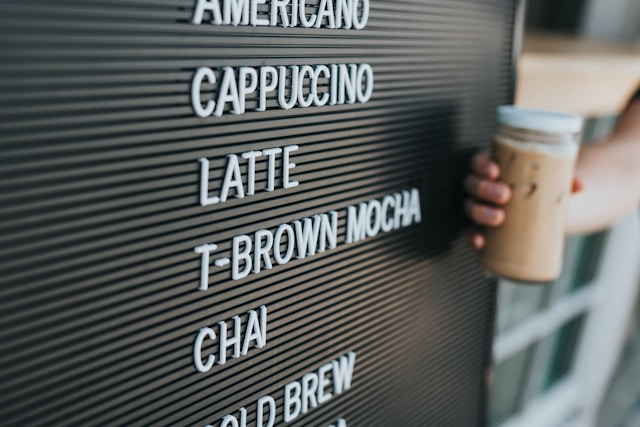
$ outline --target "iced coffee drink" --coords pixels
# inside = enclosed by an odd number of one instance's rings
[[[509,105],[498,109],[498,119],[501,126],[494,138],[492,146],[492,157],[500,167],[501,173],[500,179],[509,185],[512,191],[512,197],[505,207],[506,219],[500,227],[486,229],[486,245],[479,255],[479,262],[487,270],[499,276],[529,282],[544,282],[556,279],[561,271],[567,207],[578,149],[577,138],[582,122],[579,117],[536,110],[520,109]]]

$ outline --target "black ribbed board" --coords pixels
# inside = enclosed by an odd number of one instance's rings
[[[463,242],[460,202],[462,159],[471,148],[485,145],[494,129],[493,108],[512,99],[512,56],[516,10],[514,0],[423,0],[371,1],[369,21],[363,30],[191,25],[194,0],[0,0],[1,110],[0,313],[0,426],[220,426],[222,417],[247,407],[249,427],[255,425],[255,400],[267,394],[277,403],[276,425],[282,425],[283,387],[350,351],[357,353],[352,388],[296,419],[291,425],[324,427],[343,417],[349,426],[484,426],[484,379],[489,357],[494,295]],[[373,97],[366,103],[278,110],[272,93],[267,111],[258,113],[250,100],[246,114],[203,118],[194,115],[189,98],[191,79],[197,67],[341,64],[371,64],[375,78]],[[339,211],[339,241],[336,248],[234,281],[228,269],[211,266],[209,291],[199,291],[200,257],[193,248],[204,243],[218,243],[216,254],[229,254],[231,238],[333,210]],[[219,186],[227,155],[297,144],[292,175],[301,185],[204,207],[198,203],[199,157],[211,160],[211,192]],[[191,357],[197,330],[261,307],[268,306],[267,345],[205,373],[196,371]],[[346,207],[412,188],[420,191],[422,222],[350,244],[344,243]],[[260,170],[257,185],[263,187],[267,176]]]

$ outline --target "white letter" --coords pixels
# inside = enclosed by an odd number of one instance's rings
[[[278,101],[281,108],[287,110],[292,108],[295,104],[297,100],[298,76],[298,66],[295,65],[290,68],[292,69],[291,76],[291,84],[290,99],[288,103],[285,98],[286,88],[286,67],[282,66],[278,66],[279,72]]]
[[[223,0],[224,14],[224,23],[228,25],[229,24],[236,26],[241,23],[243,25],[247,25],[249,21],[249,4],[248,0]]]
[[[299,15],[300,21],[303,26],[307,28],[309,28],[313,26],[316,19],[316,15],[311,15],[310,19],[307,19],[306,12],[306,3],[305,5],[306,0],[300,0],[299,3]]]
[[[312,66],[304,65],[300,67],[298,81],[298,104],[302,107],[308,107],[312,104],[313,100],[313,94],[311,89],[305,100],[304,96],[304,92],[305,74],[308,74],[310,79],[312,78],[314,73]]]
[[[394,229],[400,228],[400,226],[404,226],[408,225],[410,220],[408,219],[409,215],[410,193],[404,190],[401,195],[400,193],[394,193],[395,200],[394,223]]]
[[[255,162],[256,157],[262,156],[262,151],[252,151],[248,152],[242,153],[242,157],[248,160],[247,177],[247,195],[255,195],[255,168],[256,160]]]
[[[258,5],[261,4],[266,4],[266,0],[251,0],[252,5],[251,8],[251,24],[254,26],[269,26],[269,20],[267,19],[262,18],[258,19]]]
[[[217,245],[213,244],[204,244],[194,248],[194,252],[202,255],[201,260],[200,285],[198,289],[205,292],[208,288],[209,269],[210,259],[210,253],[217,249]]]
[[[329,78],[330,76],[329,68],[324,65],[317,65],[315,69],[313,76],[312,75],[311,90],[314,98],[313,101],[314,105],[318,106],[322,106],[326,105],[329,99],[329,93],[327,92],[323,94],[322,98],[319,98],[318,93],[318,79],[320,78],[320,74],[323,74],[325,78]]]
[[[346,243],[353,243],[362,240],[366,237],[366,217],[367,205],[364,203],[360,203],[358,212],[355,206],[348,206],[347,216],[346,233],[347,234]]]
[[[285,28],[289,26],[289,21],[287,13],[286,7],[289,3],[289,0],[272,0],[271,4],[270,21],[270,26],[277,26],[278,14],[279,12],[282,25]]]
[[[290,159],[290,153],[299,149],[299,146],[295,145],[291,145],[289,146],[285,146],[283,150],[283,188],[287,189],[295,187],[299,185],[299,181],[289,181],[289,170],[290,170],[296,167],[296,164],[289,161]]]
[[[298,0],[292,0],[291,15],[291,22],[290,26],[292,27],[296,27],[297,25],[298,13]]]
[[[196,6],[194,12],[192,19],[192,23],[197,25],[201,24],[204,16],[204,12],[208,11],[212,12],[213,18],[211,22],[212,24],[221,25],[222,21],[218,0],[197,0]]]
[[[269,252],[273,245],[273,234],[268,230],[262,229],[255,232],[254,243],[255,241],[254,255],[254,259],[253,272],[256,274],[261,271],[261,257],[264,261],[265,269],[272,269],[272,264],[270,259]],[[262,245],[263,236],[267,238],[264,245]]]
[[[326,15],[329,25],[326,27],[331,29],[336,28],[334,13],[334,8],[332,0],[321,0],[318,9],[318,13],[315,25],[316,29],[321,27],[323,19]]]
[[[272,397],[267,395],[262,397],[258,399],[257,406],[256,427],[272,427],[274,426],[276,411],[276,406],[275,401]],[[265,403],[269,405],[269,418],[266,426],[263,426],[264,408]]]
[[[277,70],[273,67],[269,66],[265,66],[260,68],[260,75],[259,98],[259,105],[257,111],[266,111],[266,94],[272,91],[277,88],[278,82],[278,77]],[[269,84],[266,83],[267,78],[267,74],[269,74],[271,79]]]
[[[245,408],[243,407],[241,407],[239,411],[240,413],[240,426],[238,427],[247,427],[247,412]]]
[[[263,150],[263,154],[268,157],[267,180],[267,186],[266,191],[273,191],[275,187],[275,155],[281,153],[283,149],[275,147],[277,148],[272,148]]]
[[[353,4],[354,0],[336,0],[336,28],[341,28],[350,29],[352,25],[353,17],[352,19],[354,9]],[[342,24],[343,18],[344,16],[344,25]]]
[[[227,166],[220,195],[220,199],[223,203],[227,200],[230,188],[235,188],[235,196],[238,198],[244,198],[244,190],[237,156],[234,154],[227,155]]]
[[[194,345],[194,353],[193,353],[195,368],[200,372],[206,372],[210,370],[213,366],[215,362],[215,356],[210,354],[208,355],[205,363],[203,365],[202,358],[202,349],[203,343],[205,339],[215,340],[216,336],[215,332],[211,328],[205,327],[200,329],[196,338]]]
[[[381,203],[377,200],[371,200],[368,204],[367,212],[366,231],[367,235],[370,237],[376,236],[379,231],[381,226]]]
[[[219,357],[218,364],[222,365],[226,363],[226,353],[228,348],[233,346],[233,350],[231,358],[236,358],[240,357],[241,343],[241,320],[239,316],[233,316],[232,320],[234,323],[233,335],[230,339],[227,335],[227,325],[225,321],[217,322],[220,330],[219,343]]]
[[[285,264],[289,262],[292,256],[294,248],[294,235],[293,228],[287,224],[281,224],[276,231],[274,238],[273,252],[274,258],[279,265]],[[281,254],[280,249],[281,244],[282,236],[285,231],[287,234],[287,246],[284,258]]]
[[[211,197],[208,196],[209,172],[209,163],[208,159],[204,158],[199,158],[200,166],[200,189],[199,200],[202,207],[220,202],[220,200],[217,196]]]
[[[233,236],[232,243],[232,279],[237,280],[245,277],[250,273],[252,265],[251,253],[252,245],[250,238],[246,235]],[[239,260],[241,259],[245,260],[245,266],[243,270],[239,272]],[[240,242],[244,242],[245,248],[243,252],[239,252]]]
[[[202,117],[209,117],[214,111],[216,104],[212,99],[208,100],[205,107],[202,106],[200,98],[202,82],[206,77],[207,83],[215,84],[216,80],[216,76],[210,68],[205,67],[201,67],[196,70],[192,80],[191,91],[191,99],[192,107],[197,116]]]
[[[332,398],[332,394],[328,392],[325,393],[325,387],[329,386],[331,381],[326,377],[327,373],[333,369],[333,363],[327,363],[319,368],[318,373],[318,382],[317,401],[319,405],[331,399]]]
[[[390,207],[393,208],[395,205],[395,201],[394,196],[388,195],[383,198],[382,205],[382,223],[381,225],[382,231],[387,232],[391,231],[394,227],[394,220],[392,216],[390,216],[388,212]]]
[[[232,67],[224,67],[224,72],[221,84],[219,88],[217,104],[214,113],[215,116],[222,116],[224,111],[224,107],[227,102],[231,102],[232,106],[231,113],[236,114],[240,114],[240,104],[237,84],[235,78],[235,73]]]
[[[356,78],[357,72],[357,66],[354,64],[339,64],[339,83],[338,104],[344,104],[345,100],[345,90],[348,98],[346,102],[352,105],[356,100],[356,86],[357,82]],[[346,70],[348,66],[349,70]]]
[[[301,396],[302,406],[301,413],[306,413],[310,408],[315,408],[318,404],[316,400],[316,395],[318,384],[318,379],[317,374],[313,373],[308,373],[303,376],[302,381],[302,387]]]
[[[297,418],[300,414],[301,406],[300,398],[301,388],[300,384],[297,381],[293,381],[285,386],[284,391],[284,423],[290,422]],[[292,411],[292,404],[295,407]]]
[[[346,356],[342,356],[337,360],[333,360],[333,373],[334,393],[337,395],[347,390],[351,387],[351,383],[355,362],[356,354],[350,351]]]
[[[322,219],[321,225],[321,229],[320,233],[322,236],[319,242],[319,252],[324,252],[327,242],[329,249],[334,249],[337,245],[337,235],[338,213],[334,211],[330,211],[329,215],[325,214],[320,215]],[[331,220],[328,219],[330,214]]]
[[[266,343],[266,331],[262,331],[258,317],[258,314],[253,310],[248,311],[249,317],[242,347],[241,351],[241,355],[247,355],[251,341],[256,340],[255,348],[262,348]],[[266,314],[266,307],[261,305],[260,309],[262,314],[263,310]]]
[[[365,103],[371,98],[373,90],[373,72],[371,66],[368,64],[361,64],[358,69],[356,80],[356,95],[358,102]],[[366,82],[363,86],[363,77],[366,72]],[[364,91],[362,90],[364,85]]]
[[[263,305],[259,307],[260,313],[260,331],[261,335],[259,339],[260,339],[264,346],[267,342],[267,307]]]
[[[354,4],[352,18],[353,26],[358,30],[363,29],[366,25],[368,20],[369,14],[369,0],[362,0],[363,4],[362,16],[361,16],[359,21],[358,19],[358,12],[357,10],[358,0],[354,0]]]
[[[220,427],[239,427],[238,421],[234,416],[230,415],[226,415],[223,419],[221,424]]]
[[[257,72],[254,68],[248,67],[240,67],[239,72],[239,99],[240,101],[239,114],[245,112],[246,100],[246,96],[251,93],[255,92],[258,83]],[[248,75],[250,78],[250,82],[247,86],[247,79]]]
[[[421,222],[421,212],[419,191],[415,188],[410,190],[411,192],[411,197],[410,204],[409,208],[408,221],[407,225],[410,225],[412,222],[419,223]]]
[[[296,234],[296,243],[298,250],[298,259],[304,259],[308,253],[309,256],[315,255],[318,244],[318,240],[321,222],[321,219],[319,215],[315,215],[312,220],[308,218],[303,218],[302,223],[299,221],[293,221]]]
[[[336,105],[337,101],[337,85],[339,77],[338,68],[337,64],[330,64],[330,71],[331,69],[330,78],[330,98],[329,105]]]

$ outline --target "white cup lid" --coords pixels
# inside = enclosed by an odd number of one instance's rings
[[[497,121],[501,124],[514,127],[543,132],[560,133],[579,133],[584,122],[581,116],[546,110],[520,107],[510,105],[505,105],[497,107]]]

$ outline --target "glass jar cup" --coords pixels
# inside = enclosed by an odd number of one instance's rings
[[[505,206],[506,217],[502,226],[486,229],[486,245],[479,253],[478,260],[482,267],[498,276],[528,282],[546,282],[556,279],[561,271],[567,207],[569,199],[579,145],[579,134],[582,127],[582,117],[543,110],[521,108],[513,106],[502,106],[497,109],[498,129],[494,136],[492,146],[492,158],[500,166],[500,179],[510,186],[512,193],[511,198]]]

